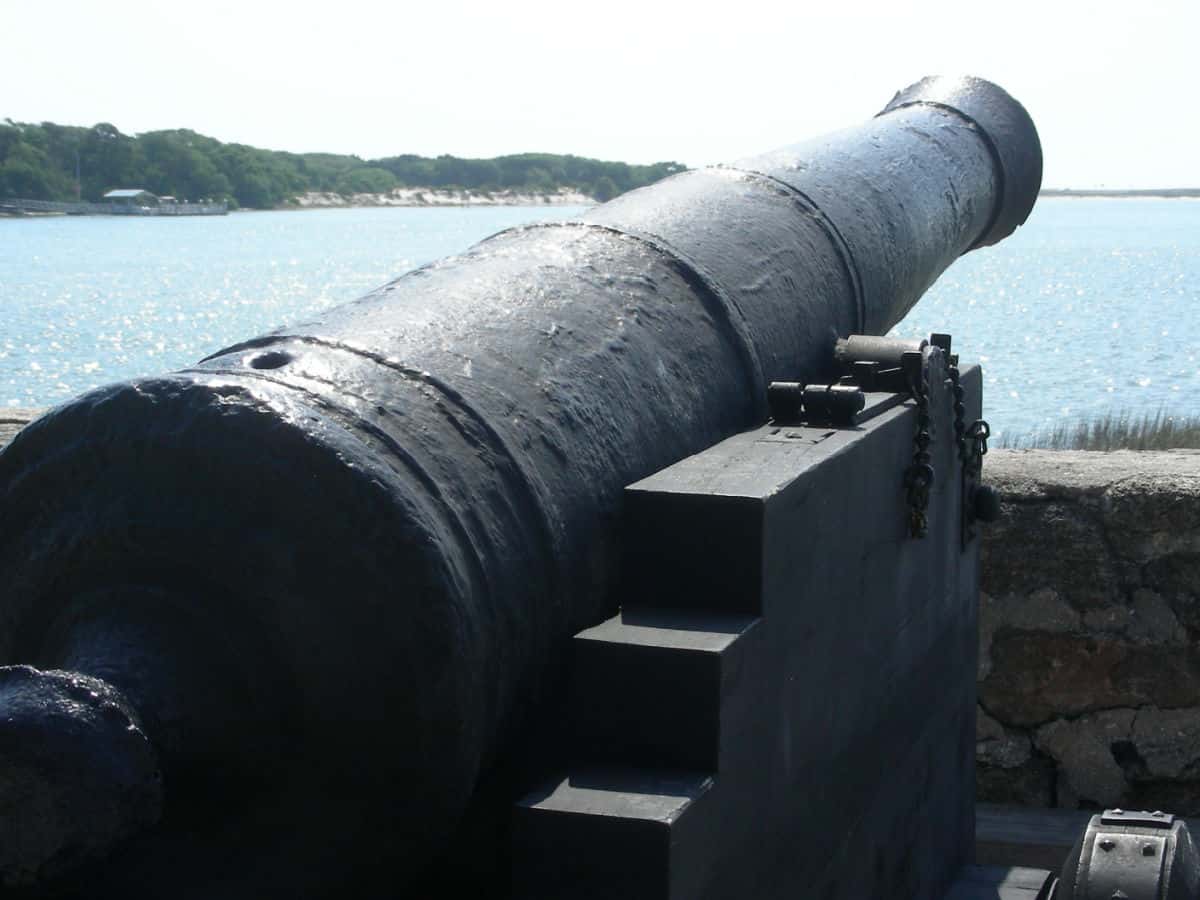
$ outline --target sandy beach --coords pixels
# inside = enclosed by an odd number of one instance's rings
[[[295,198],[294,204],[285,208],[394,207],[528,206],[561,205],[593,205],[598,201],[580,192],[567,189],[547,193],[502,191],[491,192],[460,190],[437,190],[425,188],[398,188],[386,193],[362,193],[344,195],[334,192],[308,192]]]

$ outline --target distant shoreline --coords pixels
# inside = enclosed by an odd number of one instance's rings
[[[306,192],[281,205],[267,208],[245,207],[230,211],[234,213],[325,209],[380,208],[440,208],[594,206],[601,202],[586,194],[568,189],[549,192],[480,191],[401,188],[387,193],[360,193],[344,195],[333,192]],[[49,216],[62,216],[66,213],[51,211],[10,211],[0,205],[0,218],[43,218]]]
[[[1086,199],[1106,198],[1147,199],[1200,199],[1200,188],[1161,188],[1154,189],[1041,189],[1039,196],[1044,197],[1058,197]]]
[[[276,208],[285,210],[308,209],[406,207],[552,206],[572,205],[587,206],[596,205],[598,201],[591,196],[569,189],[560,189],[552,192],[444,190],[425,188],[398,188],[386,193],[358,193],[347,195],[331,192],[307,192],[296,197],[291,202]]]
[[[386,208],[429,208],[594,206],[600,203],[598,199],[578,191],[565,188],[547,192],[521,191],[481,191],[422,188],[398,188],[386,193],[358,193],[347,195],[331,192],[306,192],[279,206],[264,208],[246,207],[233,212],[292,211],[315,209]],[[1200,188],[1126,189],[1049,189],[1039,191],[1039,197],[1077,199],[1200,199]],[[16,218],[39,218],[57,213],[26,212]],[[0,208],[0,218],[8,218],[7,211]]]
[[[298,196],[290,203],[277,209],[348,208],[377,207],[437,207],[595,205],[601,201],[585,194],[567,189],[547,193],[502,191],[492,192],[419,188],[398,188],[389,193],[360,193],[347,196],[331,192],[311,192]],[[1038,196],[1052,198],[1095,199],[1200,199],[1200,188],[1122,189],[1051,189],[1042,189]]]

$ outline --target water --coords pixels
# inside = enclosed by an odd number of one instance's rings
[[[1049,429],[1061,422],[1088,421],[1111,414],[1200,416],[1200,202],[1188,200],[1047,198],[1040,200],[1026,225],[1000,244],[967,254],[952,266],[891,333],[906,337],[926,336],[933,331],[949,332],[964,360],[981,362],[984,372],[984,411],[995,433],[1018,437]]]
[[[419,264],[455,252],[504,227],[531,220],[578,216],[582,208],[503,208],[367,209],[248,213],[213,218],[165,219],[66,218],[0,221],[0,406],[45,406],[99,384],[183,367],[222,347],[355,297]],[[1200,415],[1200,202],[1181,200],[1089,200],[1043,199],[1024,229],[995,247],[969,254],[952,267],[893,332],[907,337],[949,331],[965,361],[980,361],[985,371],[985,412],[996,434],[1023,435],[1061,422],[1123,412]]]
[[[539,207],[352,209],[239,213],[222,217],[160,218],[61,217],[34,219],[0,219],[0,406],[43,406],[55,404],[100,384],[179,369],[231,344],[359,296],[414,267],[458,251],[499,230],[531,221],[578,216],[586,207]]]

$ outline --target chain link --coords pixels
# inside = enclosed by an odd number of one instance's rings
[[[990,428],[989,423],[981,419],[973,422],[967,433],[973,457],[980,460],[988,451],[987,441],[990,436]]]
[[[909,382],[909,389],[917,408],[917,427],[913,442],[914,446],[913,460],[906,472],[904,481],[907,492],[907,501],[909,509],[909,532],[912,537],[923,538],[928,534],[928,520],[927,511],[930,494],[935,478],[935,474],[929,449],[932,439],[932,421],[929,408],[928,368],[922,363],[918,375]]]
[[[952,403],[954,415],[954,423],[955,441],[960,462],[964,465],[968,463],[969,450],[967,439],[967,430],[965,424],[965,390],[960,383],[960,373],[957,364],[950,364],[946,369],[952,385]]]
[[[929,406],[929,368],[922,364],[919,377],[909,381],[909,390],[917,408],[917,422],[912,463],[906,471],[904,481],[909,512],[909,530],[911,537],[922,538],[928,534],[928,505],[935,478],[930,447],[935,429]],[[982,418],[967,426],[966,421],[965,393],[956,357],[947,357],[946,373],[951,385],[950,395],[954,425],[954,442],[960,464],[965,469],[972,466],[977,474],[983,457],[987,452],[987,440],[990,435],[990,426]]]

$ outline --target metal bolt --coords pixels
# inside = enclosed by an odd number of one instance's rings
[[[1115,845],[1114,841],[1107,839],[1103,839],[1099,842],[1102,850],[1107,851],[1111,851]]]
[[[1155,848],[1153,844],[1147,843],[1142,846],[1142,854],[1145,856],[1155,856]]]

